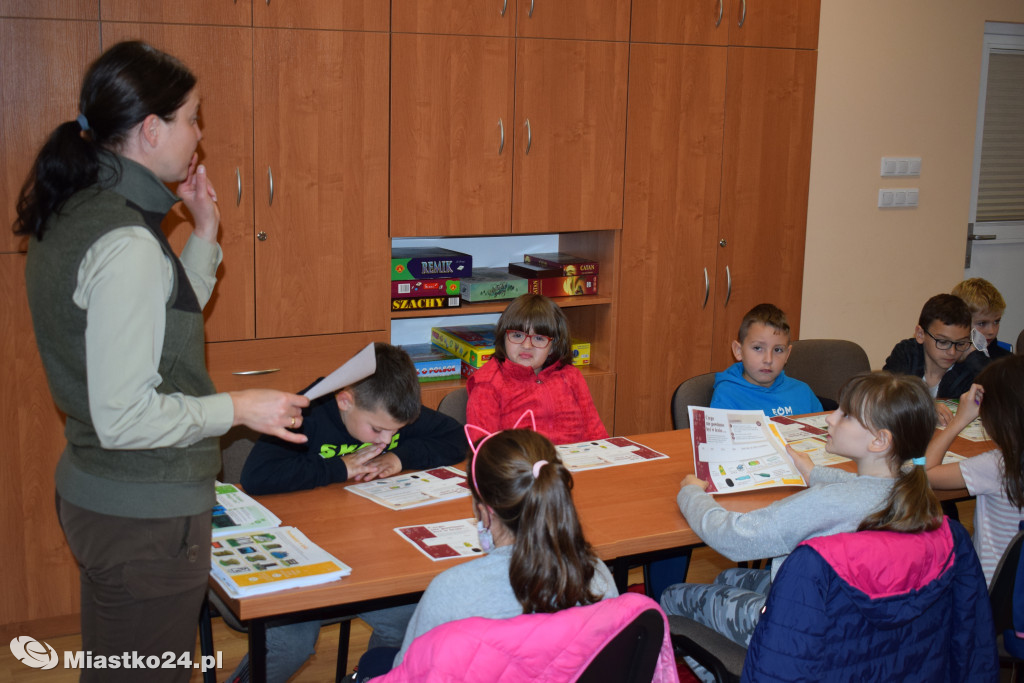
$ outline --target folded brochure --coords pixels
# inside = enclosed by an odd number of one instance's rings
[[[211,575],[232,597],[243,597],[333,581],[351,573],[351,568],[315,544],[295,527],[280,527],[280,519],[268,509],[233,485],[216,482],[217,503],[213,510],[213,538],[211,544]]]
[[[479,542],[476,521],[473,517],[452,521],[395,528],[397,533],[433,561],[479,556],[484,554]]]
[[[707,493],[728,493],[779,486],[807,486],[805,481],[787,452],[781,435],[762,411],[718,409],[689,406],[692,445],[694,454],[695,472],[697,477],[708,482]]]
[[[466,497],[470,495],[465,472],[453,467],[440,467],[428,470],[407,473],[347,486],[346,490],[369,499],[378,504],[394,510],[402,510],[458,498]]]
[[[555,446],[566,468],[573,472],[623,465],[659,459],[664,459],[668,456],[624,437],[612,437],[610,438]]]

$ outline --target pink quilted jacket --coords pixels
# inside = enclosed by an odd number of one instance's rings
[[[470,618],[442,624],[414,640],[400,665],[385,676],[372,679],[375,683],[423,682],[440,683],[457,682],[502,683],[520,683],[527,681],[557,683],[574,681],[609,640],[641,612],[652,607],[661,611],[656,602],[637,593],[626,593],[616,598],[607,599],[591,605],[571,608],[552,614],[530,614],[507,619]],[[666,622],[664,636],[653,683],[678,683],[678,675]]]

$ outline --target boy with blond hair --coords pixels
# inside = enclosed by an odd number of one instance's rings
[[[972,327],[983,334],[987,343],[987,354],[992,360],[1011,355],[1011,351],[998,342],[997,338],[1002,316],[1006,307],[1005,301],[999,291],[988,281],[982,278],[969,278],[955,285],[951,293],[960,298],[967,304],[972,316]]]
[[[821,403],[807,384],[785,375],[784,368],[791,352],[790,327],[782,310],[768,302],[754,307],[743,317],[737,339],[732,344],[733,353],[737,362],[725,371],[717,373],[710,408],[753,410],[760,409],[770,416],[785,416],[823,411]]]

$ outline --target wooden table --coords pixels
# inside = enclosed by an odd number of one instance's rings
[[[265,627],[289,623],[349,615],[415,600],[434,576],[464,559],[432,562],[392,530],[396,527],[449,521],[473,516],[468,498],[402,511],[391,511],[360,496],[345,491],[345,486],[334,485],[313,490],[259,497],[281,519],[283,525],[296,526],[313,541],[352,567],[352,575],[331,583],[239,599],[228,597],[214,580],[211,584],[240,621],[248,621],[251,680],[265,681]],[[610,564],[621,588],[630,566],[658,558],[682,554],[702,543],[679,512],[675,500],[682,477],[694,471],[689,430],[638,435],[630,438],[670,457],[666,459],[575,473],[574,497],[586,536],[599,556]],[[717,500],[727,509],[741,512],[759,508],[802,489],[786,487],[717,496]],[[952,451],[971,457],[993,446],[957,438]],[[968,497],[966,490],[938,492],[942,500],[958,500]],[[853,471],[852,461],[839,466]]]

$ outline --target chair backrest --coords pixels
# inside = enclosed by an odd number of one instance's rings
[[[654,609],[643,611],[603,648],[579,677],[576,683],[603,683],[608,680],[624,683],[649,683],[653,678],[664,636],[664,622],[661,613]]]
[[[671,408],[673,424],[673,429],[686,429],[690,428],[688,409],[689,405],[709,407],[714,388],[715,372],[695,376],[683,381],[676,389],[672,397]]]
[[[449,393],[442,398],[436,410],[455,419],[461,424],[466,425],[466,411],[468,399],[468,391],[464,386]]]
[[[260,434],[245,426],[238,426],[231,429],[221,437],[222,469],[220,480],[229,483],[238,483],[246,460]]]
[[[1024,355],[1024,329],[1018,335],[1014,349],[1015,353],[1018,355]]]
[[[871,371],[870,362],[865,351],[857,344],[851,341],[835,339],[804,339],[792,341],[792,352],[785,368],[785,374],[808,384],[817,397],[837,403],[840,389],[853,376],[861,372]]]
[[[995,570],[989,589],[989,597],[997,636],[1003,635],[1004,631],[1014,629],[1014,604],[1015,594],[1019,589],[1017,585],[1017,579],[1021,553],[1024,548],[1024,530],[1016,534],[1004,552]]]

